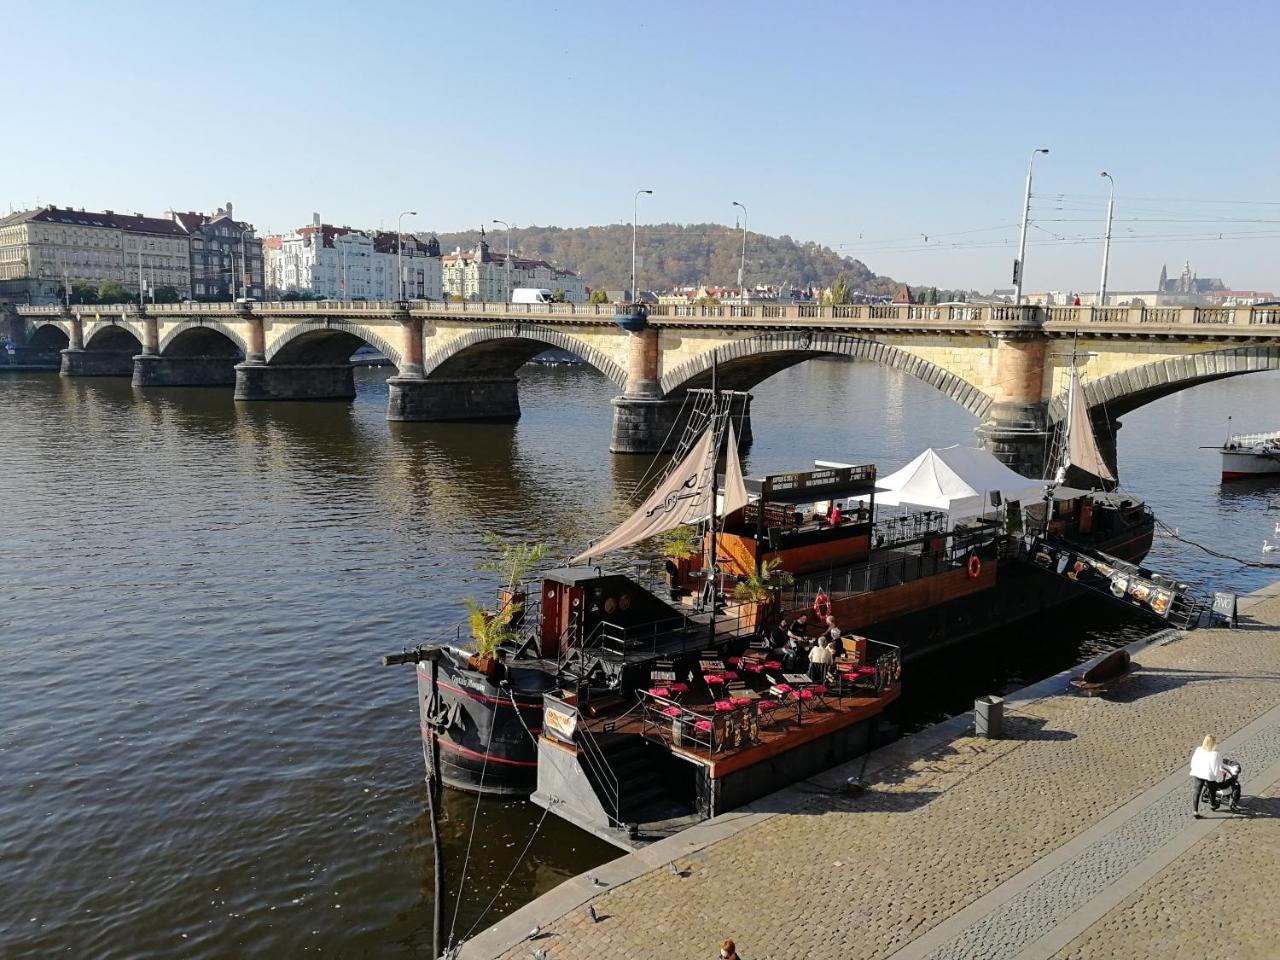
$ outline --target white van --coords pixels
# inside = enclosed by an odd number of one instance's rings
[[[543,288],[514,288],[512,292],[511,303],[522,304],[545,303],[553,302],[553,291]]]

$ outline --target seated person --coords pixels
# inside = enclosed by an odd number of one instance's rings
[[[769,628],[766,639],[769,647],[772,651],[777,652],[785,648],[790,638],[789,629],[790,623],[784,618]]]
[[[834,615],[828,615],[825,620],[826,626],[826,630],[824,635],[834,650],[841,650],[842,646],[841,642],[842,636],[842,632],[838,626]]]
[[[789,637],[799,640],[807,641],[808,637],[808,615],[802,614],[793,621],[790,625],[787,632]]]

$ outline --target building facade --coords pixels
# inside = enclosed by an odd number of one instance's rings
[[[82,285],[99,288],[108,283],[118,284],[135,297],[141,287],[149,291],[171,286],[180,299],[191,296],[190,240],[185,230],[171,219],[119,214],[113,211],[93,212],[48,206],[0,217],[0,297],[34,303],[58,303],[73,286]]]
[[[474,250],[464,251],[460,248],[442,258],[442,282],[445,295],[466,300],[501,302],[510,300],[510,291],[517,288],[538,288],[562,293],[566,302],[582,303],[587,301],[588,293],[585,283],[580,276],[541,260],[512,256],[508,267],[506,254],[493,254],[483,232]]]
[[[267,287],[271,295],[302,294],[328,299],[393,300],[400,296],[398,269],[404,268],[404,297],[410,299],[442,300],[440,244],[433,237],[425,242],[406,234],[400,251],[395,233],[370,233],[344,226],[338,227],[322,223],[317,213],[311,224],[286,235],[269,237],[265,244]]]
[[[226,301],[236,298],[262,299],[265,295],[265,277],[262,239],[256,238],[253,224],[233,219],[233,205],[229,202],[212,214],[191,212],[181,213],[167,212],[166,216],[181,226],[190,238],[191,296],[198,301]]]

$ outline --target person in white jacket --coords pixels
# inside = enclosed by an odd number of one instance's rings
[[[1200,746],[1193,753],[1190,764],[1190,775],[1193,779],[1194,794],[1193,799],[1193,815],[1197,820],[1200,816],[1198,809],[1202,793],[1206,785],[1212,784],[1213,789],[1217,789],[1228,776],[1214,736],[1207,735]],[[1235,799],[1238,800],[1238,786]],[[1232,809],[1237,805],[1233,800]]]

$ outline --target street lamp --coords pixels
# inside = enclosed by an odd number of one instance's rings
[[[506,231],[507,242],[506,263],[506,295],[505,300],[509,303],[512,297],[511,278],[511,260],[512,252],[511,245],[512,241],[510,224],[503,220],[498,219],[494,219],[492,223],[503,225]]]
[[[1015,262],[1014,271],[1014,279],[1016,288],[1015,305],[1020,305],[1022,301],[1026,237],[1028,224],[1032,182],[1032,171],[1036,154],[1049,154],[1048,148],[1038,148],[1032,151],[1027,173],[1023,215],[1022,218],[1018,258]]]
[[[743,220],[742,225],[742,244],[740,264],[738,275],[738,285],[740,293],[740,303],[745,305],[746,301],[746,296],[744,283],[745,255],[747,231],[747,209],[744,204],[733,200],[732,205],[741,208]]]
[[[1111,238],[1115,192],[1114,180],[1108,172],[1104,171],[1100,175],[1108,180],[1110,189],[1107,210],[1100,284],[1098,302],[1099,307],[1105,306],[1105,301],[1109,261],[1109,249]]]
[[[398,284],[399,301],[404,301],[404,282],[402,262],[402,221],[404,216],[408,215],[417,216],[417,211],[407,211],[399,214],[397,222],[397,252]]]
[[[636,190],[633,199],[633,235],[631,265],[631,298],[633,303],[638,303],[638,292],[636,286],[636,245],[638,214],[638,197],[643,194],[652,195],[654,190],[646,189]]]

